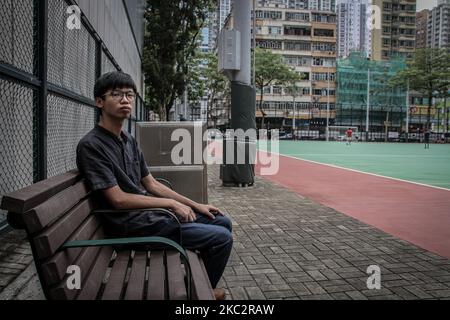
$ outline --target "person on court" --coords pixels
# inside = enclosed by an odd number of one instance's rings
[[[346,145],[351,145],[353,132],[351,128],[348,128],[347,132],[346,130]]]

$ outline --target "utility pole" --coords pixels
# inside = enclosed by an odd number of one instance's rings
[[[295,96],[295,92],[293,92],[293,119],[292,126],[293,130],[292,135],[294,141],[295,139],[296,123],[296,109]]]
[[[234,0],[232,4],[232,15],[234,19],[234,30],[236,38],[236,48],[240,48],[235,53],[238,57],[239,65],[228,73],[229,78],[231,81],[231,128],[235,133],[238,131],[250,132],[250,136],[243,136],[235,135],[228,141],[224,141],[223,147],[224,163],[221,167],[221,172],[220,176],[224,186],[250,186],[254,184],[254,162],[256,158],[256,122],[255,118],[256,92],[251,80],[251,48],[252,44],[251,29],[251,13],[253,0]],[[237,155],[237,159],[230,163],[226,162],[227,157],[227,153]],[[237,163],[243,154],[245,157],[245,163]],[[256,18],[255,12],[252,18]]]
[[[445,117],[445,143],[447,143],[448,137],[448,110],[450,107],[447,107],[447,94],[444,98]]]
[[[406,131],[405,129],[406,137],[406,142],[408,142],[409,130],[409,87],[410,89],[409,78],[407,81],[406,104]]]
[[[253,66],[252,79],[252,83],[253,87],[256,87],[256,41],[256,0],[253,0],[252,7],[253,5],[253,19],[252,23],[253,31],[252,35],[253,59]]]
[[[329,120],[330,102],[329,96],[330,86],[330,74],[328,71],[327,76],[328,83],[327,86],[327,107],[326,124],[326,141],[329,141]]]
[[[366,141],[368,141],[369,137],[369,118],[370,100],[370,79],[371,81],[370,67],[368,70],[368,75],[367,94],[367,100],[366,119]]]
[[[449,109],[450,107],[447,107],[447,94],[444,98],[444,106],[446,114],[445,127],[445,135],[446,133],[445,138],[447,139],[449,123]]]

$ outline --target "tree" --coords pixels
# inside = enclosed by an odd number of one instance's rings
[[[206,68],[203,69],[203,76],[207,90],[208,99],[207,114],[207,121],[212,120],[215,124],[215,120],[213,118],[212,112],[217,106],[219,96],[228,95],[230,94],[230,89],[229,82],[223,74],[218,71],[218,57],[213,53],[209,52],[204,55],[206,62]]]
[[[186,76],[186,82],[187,96],[189,104],[192,108],[200,103],[200,100],[205,96],[206,92],[206,82],[204,77],[206,65],[205,58],[205,54],[200,51],[201,50],[196,50],[195,54],[189,59],[188,64],[188,73]]]
[[[161,120],[169,118],[169,110],[173,105],[176,98],[182,95],[186,87],[187,79],[186,79],[189,69],[188,62],[195,52],[200,31],[205,21],[212,4],[213,0],[187,0],[177,1],[155,0],[147,0],[145,13],[146,27],[144,39],[143,66],[145,77],[146,91],[147,95],[146,100],[159,114]]]
[[[444,84],[441,88],[438,93],[439,98],[443,99],[443,105],[442,103],[444,114],[444,132],[448,134],[449,118],[449,108],[447,103],[448,99],[450,96],[450,85],[448,81],[450,81],[449,76],[447,76],[447,85]]]
[[[432,101],[433,97],[440,92],[443,92],[444,88],[449,88],[450,84],[450,54],[447,49],[431,48],[424,49],[418,49],[415,53],[407,62],[407,69],[400,71],[390,80],[390,84],[394,86],[406,86],[409,81],[410,89],[417,91],[428,98],[427,120],[426,129],[430,131],[430,124]]]
[[[292,96],[293,100],[293,118],[292,129],[293,139],[295,139],[295,135],[296,123],[295,125],[296,117],[296,108],[295,103],[296,97],[300,96],[300,92],[301,88],[298,86],[298,82],[302,80],[304,78],[303,74],[300,74],[296,72],[290,73],[290,77],[285,80],[285,88],[284,86],[285,91],[288,95]]]
[[[294,77],[296,72],[286,65],[281,55],[275,54],[268,50],[265,50],[257,47],[255,53],[255,85],[260,91],[260,99],[258,107],[262,115],[261,128],[264,128],[264,123],[265,113],[262,108],[264,92],[264,88],[274,84],[279,84],[281,85]]]

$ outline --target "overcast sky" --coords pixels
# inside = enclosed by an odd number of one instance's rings
[[[437,0],[417,0],[417,11],[420,11],[424,9],[431,9],[437,5]]]

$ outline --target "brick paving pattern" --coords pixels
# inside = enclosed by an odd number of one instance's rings
[[[303,300],[318,299],[346,300],[405,299],[450,299],[450,260],[433,254],[345,215],[304,198],[289,190],[257,176],[255,186],[248,188],[227,188],[221,186],[218,166],[209,166],[209,201],[229,214],[233,222],[234,234],[234,248],[223,278],[218,285],[226,288],[228,299],[299,299]],[[0,299],[43,299],[32,260],[31,251],[21,232],[14,231],[0,237]],[[381,270],[381,289],[368,290],[366,282],[369,275],[366,271],[369,265],[378,265]]]

